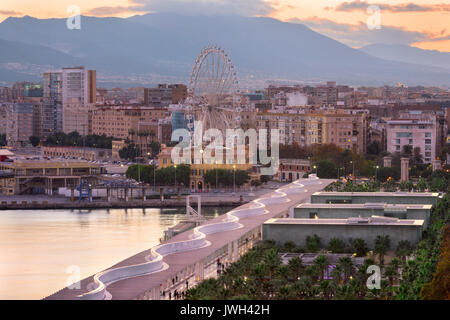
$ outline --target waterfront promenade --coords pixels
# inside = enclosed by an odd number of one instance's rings
[[[198,282],[205,278],[205,269],[210,268],[212,263],[218,259],[229,262],[235,261],[255,243],[261,240],[261,225],[270,218],[287,216],[290,208],[297,204],[309,200],[312,193],[323,189],[333,180],[317,179],[312,179],[302,179],[292,183],[241,206],[198,227],[178,235],[158,246],[135,255],[97,274],[84,279],[80,283],[80,289],[73,289],[65,288],[45,299],[66,299],[70,300],[81,299],[161,299],[161,290],[168,290],[178,283],[182,283],[189,278],[193,286],[192,279]]]

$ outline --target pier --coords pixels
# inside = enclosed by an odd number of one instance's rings
[[[112,299],[116,300],[149,299],[153,300],[162,299],[161,293],[182,284],[188,279],[190,286],[194,285],[209,276],[218,258],[222,262],[231,263],[236,261],[256,243],[262,240],[262,224],[269,219],[288,216],[290,208],[309,199],[312,194],[325,188],[332,180],[320,179],[312,177],[293,182],[233,210],[224,215],[208,221],[192,230],[184,232],[155,247],[137,254],[101,272],[81,280],[79,289],[73,289],[65,288],[44,299],[53,300],[91,300]]]

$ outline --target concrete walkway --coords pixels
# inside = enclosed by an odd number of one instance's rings
[[[165,270],[150,274],[122,280],[113,283],[107,286],[107,291],[112,295],[112,299],[125,300],[140,298],[152,290],[157,292],[157,297],[153,296],[155,298],[160,298],[160,288],[166,288],[168,282],[178,274],[182,274],[189,267],[201,261],[208,261],[208,258],[230,243],[238,240],[256,228],[260,227],[267,220],[274,217],[286,216],[290,207],[305,201],[309,201],[311,194],[325,188],[332,180],[318,179],[317,183],[305,185],[304,189],[300,192],[290,193],[287,196],[289,202],[274,204],[267,204],[265,208],[268,212],[262,215],[258,215],[240,219],[241,228],[223,232],[209,234],[205,237],[210,243],[210,245],[199,249],[164,256],[163,261],[169,266]],[[77,299],[77,296],[88,292],[94,289],[93,282],[93,276],[81,280],[81,289],[72,289],[65,288],[58,292],[45,299]],[[138,264],[145,262],[145,258],[150,255],[151,251],[149,249],[118,263],[109,269]],[[191,239],[193,235],[193,230],[189,230],[170,239],[166,243],[174,243]],[[205,222],[205,225],[222,222],[224,216],[220,216],[212,220]],[[253,203],[249,203],[239,207],[239,209],[250,208]],[[266,197],[276,193],[272,192]]]

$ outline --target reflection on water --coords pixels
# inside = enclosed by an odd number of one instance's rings
[[[71,275],[68,270],[78,267],[83,278],[109,267],[122,260],[158,244],[166,229],[185,219],[185,208],[169,209],[146,208],[148,209],[111,209],[89,210],[22,210],[0,211],[0,299],[40,299],[53,293],[69,284]],[[202,213],[209,219],[230,210],[230,208],[202,208]]]

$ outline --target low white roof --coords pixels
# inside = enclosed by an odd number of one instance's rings
[[[6,149],[0,149],[0,156],[12,156],[15,154],[10,151]]]

